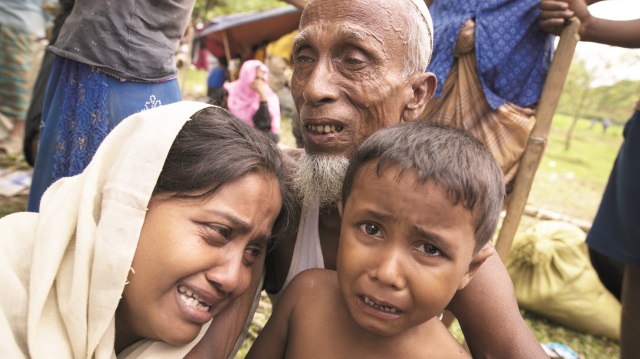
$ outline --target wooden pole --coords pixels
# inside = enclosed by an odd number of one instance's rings
[[[195,30],[190,22],[188,26],[186,33],[185,40],[188,45],[188,49],[187,51],[188,55],[185,62],[182,67],[179,71],[179,80],[182,98],[184,98],[186,93],[186,85],[189,71],[192,61],[191,55],[192,51],[193,41]]]
[[[536,110],[536,123],[531,133],[520,163],[513,190],[508,201],[506,215],[499,233],[496,245],[496,250],[500,256],[502,261],[506,262],[512,243],[527,201],[534,178],[542,156],[546,147],[548,134],[550,130],[552,119],[556,109],[579,37],[578,32],[580,25],[579,19],[573,17],[562,32],[554,57],[545,81],[538,106]]]
[[[227,59],[227,63],[231,63],[231,55],[228,40],[227,34],[226,30],[223,30],[223,42],[225,53]],[[233,72],[234,71],[229,71],[230,81],[235,81],[235,76]]]

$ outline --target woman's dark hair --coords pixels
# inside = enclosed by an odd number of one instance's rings
[[[282,199],[282,209],[274,227],[274,233],[286,228],[290,221],[292,197],[285,186],[284,171],[280,150],[271,140],[224,109],[217,107],[207,107],[197,112],[185,124],[172,144],[153,192],[153,196],[169,193],[172,198],[191,199],[202,199],[212,195],[222,186],[250,173],[260,171],[273,176],[278,180]]]

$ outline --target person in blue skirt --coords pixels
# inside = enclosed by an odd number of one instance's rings
[[[82,172],[107,134],[120,122],[130,115],[141,111],[181,100],[174,55],[190,18],[196,0],[176,1],[127,0],[117,1],[78,0],[61,29],[57,40],[48,50],[56,54],[44,100],[40,140],[27,211],[38,212],[42,194],[55,180]]]

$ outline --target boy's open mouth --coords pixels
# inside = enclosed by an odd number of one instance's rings
[[[394,307],[383,306],[378,304],[367,296],[363,296],[363,299],[364,303],[379,310],[389,313],[397,313],[400,311],[396,308]]]

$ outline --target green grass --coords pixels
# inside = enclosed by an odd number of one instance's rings
[[[1,218],[9,214],[26,210],[27,195],[18,195],[11,197],[4,197],[0,195],[0,218]],[[0,154],[0,168],[6,169],[23,170],[29,169],[28,164],[24,161],[24,157],[22,155],[16,156],[8,156]]]
[[[602,133],[602,128],[597,125],[590,129],[590,122],[584,118],[578,121],[574,129],[569,150],[565,150],[565,139],[572,120],[569,116],[555,115],[546,150],[539,167],[527,203],[537,208],[541,208],[586,221],[591,222],[597,210],[605,186],[622,141],[622,126],[612,125],[606,133]],[[619,344],[610,339],[583,333],[563,327],[537,315],[523,310],[523,317],[539,342],[544,343],[552,341],[563,343],[570,347],[585,359],[619,358]],[[518,234],[536,224],[538,220],[523,216]]]
[[[200,100],[206,97],[207,89],[206,79],[208,74],[205,70],[198,70],[191,66],[187,71],[181,70],[178,79],[182,90],[183,98],[186,99],[196,100]]]
[[[521,311],[525,321],[540,343],[559,342],[567,345],[577,353],[584,359],[615,359],[619,358],[619,344],[611,339],[586,334],[557,325],[547,319],[525,311]]]
[[[619,357],[619,347],[618,343],[610,339],[586,334],[560,326],[544,318],[532,313],[521,310],[521,313],[526,323],[540,343],[559,342],[567,345],[577,353],[584,359],[615,359]],[[450,332],[460,343],[464,343],[464,337],[457,321],[455,321],[450,328]]]
[[[531,205],[567,215],[580,219],[588,221],[592,220],[599,204],[602,192],[606,183],[622,140],[622,128],[618,126],[611,126],[608,132],[603,134],[599,125],[593,130],[589,129],[589,120],[579,120],[573,133],[570,150],[566,151],[564,147],[565,139],[571,119],[562,115],[556,115],[545,153],[541,161],[528,201]]]

